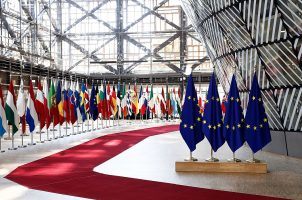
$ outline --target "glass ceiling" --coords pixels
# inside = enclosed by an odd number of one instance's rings
[[[207,57],[206,48],[188,21],[186,16],[177,0],[92,0],[88,1],[82,0],[30,0],[26,1],[12,0],[5,0],[0,2],[3,10],[1,14],[1,54],[6,56],[44,65],[55,69],[91,75],[106,74],[146,74],[169,73],[183,73],[188,68],[193,67],[196,72],[210,72],[212,68],[211,63]]]

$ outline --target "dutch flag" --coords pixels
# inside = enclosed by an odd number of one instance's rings
[[[32,134],[39,121],[38,120],[38,116],[35,107],[35,100],[33,88],[32,82],[30,79],[30,84],[29,97],[27,102],[26,115],[26,120],[29,126],[30,131]]]

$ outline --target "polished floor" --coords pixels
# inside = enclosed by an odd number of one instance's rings
[[[188,153],[185,145],[178,131],[156,136],[148,138],[99,166],[97,166],[93,171],[108,174],[164,182],[173,183],[198,187],[246,193],[289,198],[294,199],[302,199],[302,160],[273,154],[265,152],[261,152],[256,155],[259,159],[266,160],[269,165],[269,173],[262,175],[234,174],[202,173],[176,173],[174,169],[174,162],[177,160],[182,160]],[[0,155],[0,199],[76,199],[78,198],[68,196],[28,189],[15,183],[3,178],[7,174],[18,166],[84,142],[93,138],[108,134],[123,131],[161,125],[165,122],[158,122],[155,120],[147,122],[136,121],[131,123],[127,122],[120,122],[120,126],[115,126],[108,128],[95,131],[91,133],[84,133],[67,137],[37,145],[14,151],[8,151]],[[194,156],[202,160],[209,156],[209,146],[206,140],[199,144]],[[232,156],[226,145],[225,145],[214,155],[221,159],[226,159]],[[250,158],[251,154],[247,147],[243,147],[238,151],[237,156],[242,159]],[[5,141],[2,146],[6,150],[10,145],[10,141]],[[19,136],[15,141],[17,146],[21,143]],[[35,134],[35,141],[39,141],[39,134]],[[46,133],[42,133],[42,139],[46,138]],[[30,141],[30,137],[26,137],[26,144]],[[66,131],[62,129],[62,133]],[[70,128],[67,132],[71,132]]]

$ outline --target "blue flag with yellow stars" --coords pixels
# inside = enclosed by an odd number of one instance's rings
[[[96,99],[96,94],[97,96],[94,84],[92,84],[92,87],[90,100],[89,105],[90,103],[90,114],[92,118],[94,121],[97,120],[99,112],[98,114],[98,111]]]
[[[268,121],[265,111],[259,86],[256,74],[254,74],[253,82],[252,83],[252,87],[249,96],[249,101],[246,114],[245,121],[246,124],[245,129],[245,138],[250,147],[254,153],[255,153],[261,149],[265,146],[271,141],[271,137],[270,132]]]
[[[212,148],[215,152],[224,144],[225,140],[223,134],[222,112],[216,82],[215,75],[213,71],[210,82],[206,101],[205,102],[204,110],[203,123],[203,132],[207,138]]]
[[[198,104],[197,94],[195,88],[192,76],[191,74],[188,79],[186,92],[185,99],[182,112],[181,115],[180,132],[183,138],[191,152],[193,152],[196,148],[196,146],[199,142],[203,140],[204,136],[202,132],[202,118]]]
[[[240,100],[239,92],[237,86],[235,75],[233,75],[229,92],[228,98],[228,102],[226,105],[226,113],[225,113],[223,129],[224,137],[228,144],[233,153],[234,152],[242,146],[245,141],[244,136],[244,118]]]

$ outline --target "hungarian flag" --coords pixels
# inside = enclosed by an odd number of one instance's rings
[[[26,124],[25,115],[26,105],[25,101],[24,86],[23,81],[21,78],[20,86],[18,94],[17,102],[16,103],[18,114],[19,115],[21,119],[22,129],[22,134],[24,134],[26,130]]]
[[[20,119],[17,112],[16,105],[16,100],[14,92],[13,84],[11,80],[9,87],[9,91],[8,89],[7,95],[5,107],[5,111],[6,115],[9,125],[12,125],[13,129],[13,134],[14,134],[18,131],[18,127],[20,122]]]
[[[52,79],[50,89],[49,88],[48,102],[48,106],[50,110],[50,116],[52,120],[53,118],[53,126],[56,126],[60,121],[59,117],[59,113],[56,101],[56,93],[54,83]]]
[[[45,121],[46,117],[44,109],[44,96],[42,86],[39,80],[38,82],[38,87],[36,99],[35,104],[36,109],[39,121],[40,121],[40,129],[44,129],[43,128],[45,125]]]
[[[45,118],[46,128],[48,129],[50,125],[51,121],[50,112],[48,105],[48,94],[49,96],[48,90],[48,86],[47,79],[44,79],[43,85],[44,101],[44,110]]]
[[[26,118],[27,124],[29,125],[29,129],[32,134],[36,127],[39,122],[38,115],[36,111],[35,104],[35,98],[33,88],[32,82],[30,79],[30,85],[28,101],[27,101]]]
[[[181,105],[181,97],[180,86],[178,89],[178,94],[176,95],[177,109],[179,115],[181,115],[181,110],[182,106]]]
[[[0,85],[0,137],[1,137],[8,131],[7,120],[4,108],[4,103],[2,91],[1,84]]]
[[[64,111],[63,106],[62,93],[61,86],[61,82],[59,79],[56,92],[56,102],[58,110],[59,116],[59,120],[61,126],[64,122]]]
[[[67,123],[70,123],[70,101],[68,95],[68,91],[69,89],[67,85],[67,81],[65,79],[65,86],[63,92],[63,110],[65,119]]]

